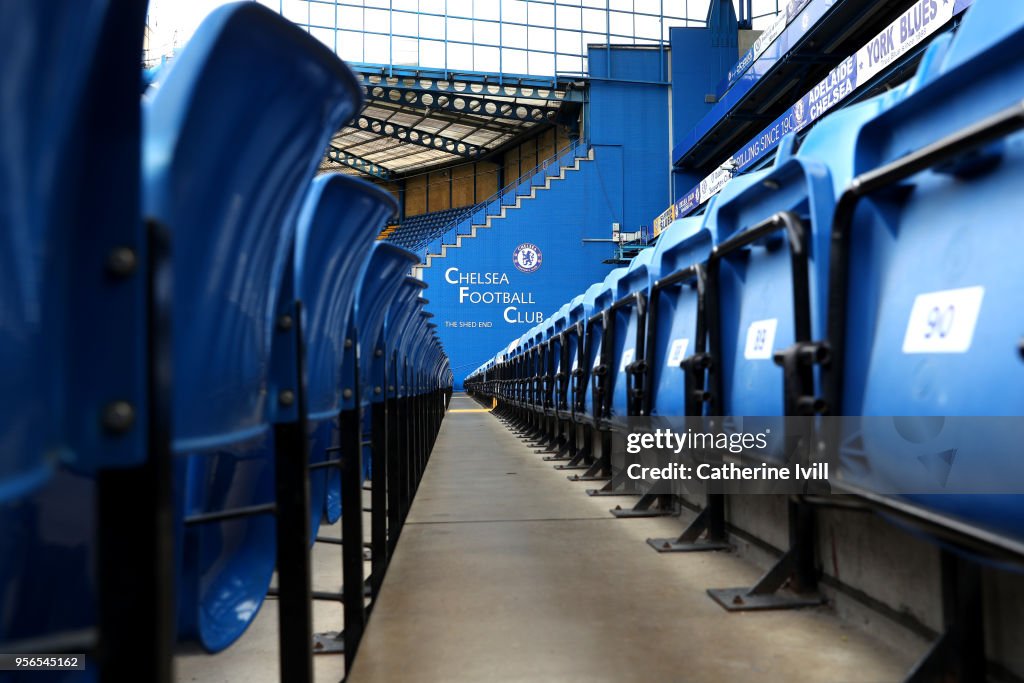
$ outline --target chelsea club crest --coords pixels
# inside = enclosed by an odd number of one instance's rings
[[[513,255],[513,261],[516,268],[525,273],[532,273],[539,269],[542,262],[542,254],[538,247],[531,243],[524,243],[515,248]]]

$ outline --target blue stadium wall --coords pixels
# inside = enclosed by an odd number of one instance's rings
[[[738,57],[737,20],[732,4],[727,0],[717,0],[710,5],[707,28],[677,27],[670,30],[671,59],[672,147],[673,149],[715,105],[704,96],[714,94],[719,82],[736,62]],[[701,169],[696,171],[674,171],[674,195],[670,201],[677,201],[712,169]]]
[[[464,377],[593,283],[604,278],[612,267],[601,262],[613,255],[612,244],[582,244],[584,238],[610,238],[613,223],[619,223],[624,231],[633,231],[649,224],[669,201],[669,161],[668,94],[666,86],[655,83],[667,68],[664,51],[624,48],[592,57],[591,64],[611,65],[611,78],[601,71],[594,73],[583,131],[595,155],[592,161],[582,160],[578,171],[568,171],[564,180],[553,180],[549,190],[540,190],[535,199],[524,199],[521,208],[509,211],[505,219],[493,220],[491,229],[479,229],[476,238],[464,239],[460,248],[448,248],[446,258],[434,258],[423,274],[441,341],[450,358],[458,390]],[[522,244],[534,244],[541,253],[541,266],[532,272],[520,271],[513,260],[514,251]]]

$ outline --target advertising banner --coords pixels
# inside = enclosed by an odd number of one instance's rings
[[[854,54],[843,60],[821,81],[757,136],[750,141],[675,204],[675,218],[681,218],[719,192],[733,175],[746,169],[773,151],[785,134],[804,129],[825,114],[859,88],[866,84],[944,26],[952,17],[969,8],[971,0],[918,0],[888,26]]]
[[[653,225],[653,236],[656,237],[662,233],[676,218],[676,206],[673,204],[654,220]]]
[[[719,98],[744,76],[753,64],[768,52],[770,48],[775,58],[770,60],[773,64],[779,55],[789,51],[824,15],[826,10],[835,5],[838,0],[818,0],[814,9],[801,14],[812,0],[790,0],[779,13],[773,23],[761,33],[752,45],[729,71],[726,77],[717,86],[716,93]],[[764,73],[764,69],[757,69],[758,76]],[[778,39],[786,32],[783,40]]]

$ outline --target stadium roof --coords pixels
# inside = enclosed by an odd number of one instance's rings
[[[484,159],[516,139],[539,127],[575,120],[577,107],[567,104],[582,102],[579,80],[571,78],[549,78],[488,73],[456,73],[441,70],[350,64],[363,84],[366,105],[353,121],[334,136],[320,170],[365,174],[382,179],[458,162]]]

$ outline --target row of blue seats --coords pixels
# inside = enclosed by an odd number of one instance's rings
[[[576,428],[616,429],[630,416],[1024,416],[1024,320],[1019,303],[1022,280],[1018,263],[1024,238],[1015,221],[1024,207],[1020,185],[1024,177],[1024,6],[981,0],[970,9],[959,29],[932,42],[912,79],[884,94],[844,108],[819,121],[799,144],[793,134],[783,140],[772,167],[732,179],[702,215],[677,220],[627,267],[616,269],[481,366],[465,380],[469,391],[497,398],[519,410],[541,430],[582,449]],[[996,434],[963,438],[944,485],[948,491],[989,491],[992,495],[935,495],[919,492],[922,462],[894,454],[895,441],[867,434],[854,460],[844,463],[845,486],[866,496],[906,491],[905,497],[881,499],[980,536],[1017,552],[1024,548],[1024,497],[1017,495],[1024,468],[1005,443],[996,448]]]
[[[182,53],[139,100],[139,63],[146,4],[108,0],[77,0],[57,3],[8,3],[0,16],[0,365],[5,382],[0,414],[0,652],[23,642],[66,642],[66,634],[92,633],[82,641],[127,661],[145,661],[152,649],[126,654],[161,622],[154,582],[166,572],[176,593],[176,638],[216,651],[229,646],[256,616],[277,564],[284,592],[281,532],[287,522],[305,555],[322,519],[334,522],[341,514],[339,451],[367,449],[371,468],[383,467],[384,448],[365,441],[371,417],[388,405],[392,430],[418,430],[400,443],[410,478],[417,476],[450,395],[452,375],[425,306],[422,282],[407,276],[417,257],[376,237],[395,203],[374,185],[341,175],[313,177],[331,135],[361,109],[360,84],[348,68],[323,45],[270,10],[249,1],[221,7],[206,18]],[[155,633],[149,644],[159,651],[166,633]],[[290,499],[303,500],[297,516]]]

